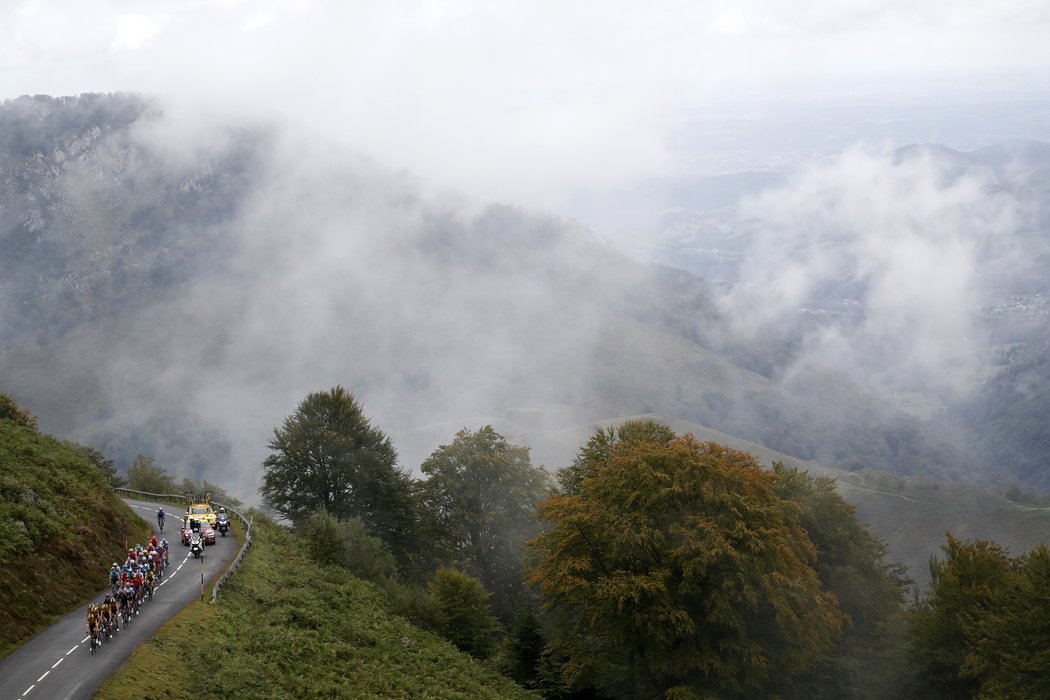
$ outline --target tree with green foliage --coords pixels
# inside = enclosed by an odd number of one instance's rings
[[[318,511],[299,524],[296,531],[306,541],[308,554],[318,563],[325,566],[334,565],[348,569],[363,580],[379,581],[396,575],[396,562],[385,543],[369,533],[363,522],[357,518],[341,521],[325,511]]]
[[[99,450],[93,447],[88,446],[69,441],[68,444],[80,454],[93,463],[102,473],[113,488],[120,488],[126,486],[128,481],[118,473],[114,461],[108,458]]]
[[[537,611],[530,606],[523,606],[517,610],[495,660],[499,671],[526,688],[536,691],[544,698],[572,697],[572,693],[563,680],[559,665],[552,659],[547,637]]]
[[[19,406],[15,400],[9,395],[4,393],[0,393],[0,420],[8,420],[13,422],[18,425],[34,430],[38,430],[37,418],[26,410]]]
[[[402,566],[408,566],[414,549],[416,503],[412,479],[397,467],[397,454],[388,436],[370,424],[356,398],[340,385],[329,390],[309,394],[275,432],[268,444],[271,454],[264,461],[263,485],[259,490],[268,505],[295,524],[301,523],[319,509],[341,520],[359,517],[371,533],[386,542]]]
[[[981,680],[977,698],[1015,698],[1019,700],[1037,700],[1050,698],[1050,574],[1050,552],[1046,545],[1040,545],[1019,560],[1016,569],[1016,576],[1007,578],[1008,585],[998,594],[995,609],[988,614],[972,616],[968,632],[973,642],[970,653],[966,655],[961,671],[963,677]]]
[[[150,493],[165,494],[180,494],[179,490],[176,485],[174,477],[168,474],[164,468],[156,466],[154,458],[139,454],[128,468],[128,488]]]
[[[964,543],[948,532],[946,544],[942,546],[945,560],[930,559],[931,584],[927,596],[912,613],[910,632],[912,651],[920,666],[924,695],[931,697],[974,697],[982,684],[984,667],[973,664],[965,674],[964,666],[976,648],[976,631],[984,626],[988,615],[993,614],[1004,592],[1018,587],[1018,575],[1014,564],[1004,549],[996,543],[985,540]]]
[[[429,477],[422,485],[424,501],[436,521],[435,536],[451,561],[479,579],[487,590],[493,593],[493,607],[501,618],[509,621],[526,594],[522,580],[525,542],[540,531],[534,514],[537,505],[550,491],[549,479],[544,471],[531,465],[528,448],[510,444],[489,425],[475,432],[460,429],[451,444],[439,446],[421,466],[421,471]]]
[[[751,456],[714,443],[701,443],[691,436],[677,437],[669,430],[647,420],[596,433],[562,480],[566,491],[543,502],[540,512],[548,527],[531,545],[538,558],[530,573],[551,619],[552,647],[567,658],[563,671],[570,682],[596,687],[613,697],[757,697],[783,687],[834,648],[846,619],[814,571],[815,549],[799,521],[798,508],[775,495],[775,473],[761,469]]]
[[[774,490],[781,499],[797,504],[802,526],[817,550],[816,571],[824,589],[834,594],[840,608],[849,617],[841,641],[810,670],[781,691],[786,698],[881,698],[901,696],[907,679],[902,669],[907,666],[900,651],[905,645],[904,592],[909,583],[903,566],[886,561],[886,545],[869,532],[856,517],[856,508],[839,496],[833,478],[818,477],[774,463]]]
[[[475,577],[450,567],[441,567],[429,587],[431,594],[438,603],[444,618],[443,636],[460,649],[478,658],[488,658],[494,649],[499,626],[489,606],[489,599],[491,595]]]

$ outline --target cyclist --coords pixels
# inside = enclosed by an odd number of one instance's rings
[[[157,520],[159,531],[163,532],[164,528],[165,520],[165,515],[163,507],[160,507],[157,512]]]
[[[135,593],[129,579],[124,585],[121,591],[121,603],[124,610],[126,624],[130,621],[133,615],[136,614],[135,597]]]
[[[109,579],[112,591],[115,592],[119,584],[121,570],[118,563],[114,562],[109,573]]]
[[[120,604],[118,601],[117,596],[113,595],[107,597],[114,632],[119,632],[120,628],[119,622],[120,616]]]
[[[144,587],[145,593],[151,601],[152,599],[155,588],[155,583],[156,577],[154,571],[149,570],[145,573],[144,580]]]
[[[112,624],[111,611],[107,600],[98,605],[98,612],[99,616],[101,637],[103,641],[108,641],[112,636]]]
[[[87,630],[88,634],[92,639],[92,646],[97,646],[100,642],[99,631],[99,614],[94,604],[91,604],[88,609],[87,614]]]

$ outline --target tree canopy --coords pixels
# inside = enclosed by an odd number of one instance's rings
[[[834,646],[846,621],[832,594],[823,590],[814,567],[815,549],[800,524],[797,507],[775,495],[775,474],[760,468],[751,456],[714,443],[702,443],[649,422],[635,422],[596,434],[563,477],[564,492],[541,503],[540,513],[548,528],[531,543],[539,560],[529,572],[552,619],[553,646],[567,659],[564,669],[570,680],[589,684],[618,697],[686,696],[696,693],[730,697],[755,696],[800,674]]]
[[[942,548],[944,559],[931,559],[931,586],[926,596],[912,612],[911,637],[913,652],[920,666],[921,691],[924,697],[956,697],[1036,699],[1050,697],[1050,678],[1046,671],[1050,662],[1050,550],[1043,544],[1024,555],[1013,557],[999,544],[986,540],[962,541],[950,533]]]
[[[522,575],[525,542],[539,531],[539,524],[534,515],[537,504],[546,495],[550,485],[545,471],[531,466],[528,449],[510,444],[489,425],[475,432],[460,429],[451,444],[439,446],[421,466],[421,471],[430,478],[422,485],[427,506],[436,523],[435,533],[439,544],[456,564],[478,579],[493,595],[494,608],[503,619],[509,620],[524,594]]]
[[[816,571],[824,588],[836,596],[839,607],[849,618],[840,643],[797,680],[784,696],[814,700],[820,698],[874,698],[901,697],[907,678],[907,665],[901,650],[905,643],[904,591],[909,582],[902,566],[886,561],[886,545],[868,532],[855,515],[855,508],[839,495],[833,479],[818,477],[774,463],[775,491],[780,498],[793,502],[798,506],[802,525],[817,550]]]
[[[140,491],[159,494],[176,494],[180,493],[173,476],[169,475],[165,469],[156,465],[154,457],[138,454],[133,462],[128,468],[128,487]]]
[[[271,454],[264,461],[263,483],[260,492],[268,505],[297,525],[319,510],[342,520],[358,517],[371,532],[385,542],[402,564],[413,546],[414,510],[413,485],[409,476],[397,467],[397,454],[388,436],[370,424],[356,398],[340,385],[329,390],[309,394],[275,432],[268,444]]]

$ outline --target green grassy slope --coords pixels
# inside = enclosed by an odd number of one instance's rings
[[[218,605],[195,602],[137,650],[128,663],[104,685],[96,697],[106,699],[199,697],[204,688],[208,697],[295,698],[528,698],[533,696],[435,636],[388,612],[382,592],[338,568],[322,569],[302,554],[294,536],[256,513],[253,545],[243,567],[223,588]]]
[[[817,475],[835,478],[840,495],[856,506],[859,519],[888,546],[890,559],[906,565],[915,582],[926,583],[930,555],[939,554],[947,530],[964,539],[991,539],[1001,544],[1017,555],[1050,539],[1050,508],[1013,503],[994,493],[968,485],[917,477],[907,477],[871,470],[849,472],[824,467],[818,463],[801,460],[700,425],[660,415],[646,414],[613,419],[546,432],[523,428],[506,433],[525,444],[544,444],[550,454],[563,454],[584,444],[597,427],[617,424],[629,419],[653,419],[665,424],[680,434],[691,433],[701,440],[717,442],[752,454],[766,467],[775,461]],[[544,453],[534,454],[536,463],[543,463]],[[547,466],[565,466],[562,462]]]
[[[146,541],[149,526],[116,497],[102,473],[70,446],[37,431],[0,418],[0,655],[6,655],[16,646],[104,588],[110,562],[121,559],[126,542]]]

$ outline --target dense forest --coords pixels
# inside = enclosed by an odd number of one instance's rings
[[[310,394],[275,431],[264,467],[263,497],[310,542],[308,549],[320,563],[341,566],[383,585],[402,613],[546,697],[671,698],[708,697],[1044,697],[1043,634],[1050,558],[1044,545],[1015,558],[989,540],[963,542],[949,533],[942,557],[930,561],[932,585],[918,594],[900,567],[887,559],[885,545],[867,531],[830,481],[776,464],[765,470],[751,455],[675,432],[653,421],[631,421],[595,433],[554,480],[530,463],[528,450],[509,443],[491,427],[460,431],[426,460],[421,481],[398,469],[389,438],[368,420],[355,397],[339,387]]]

